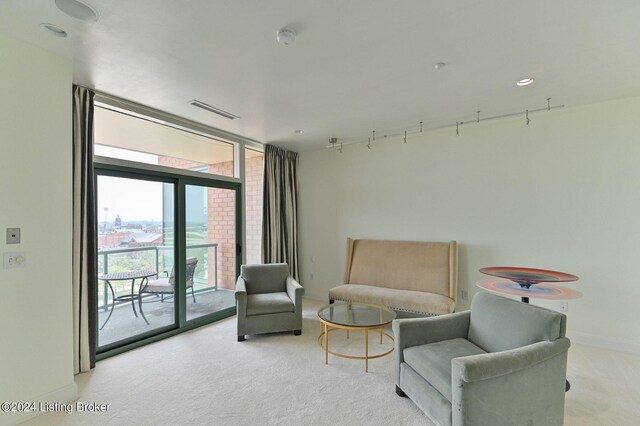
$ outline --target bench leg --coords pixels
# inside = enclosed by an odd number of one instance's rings
[[[401,397],[405,397],[407,396],[406,393],[404,393],[400,387],[396,385],[396,394]]]
[[[297,329],[299,330],[294,330],[294,335],[298,336],[301,335],[302,332],[301,329]]]
[[[245,340],[245,335],[238,335],[238,339],[237,337],[238,342],[246,341]]]

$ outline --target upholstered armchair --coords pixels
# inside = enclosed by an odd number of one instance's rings
[[[288,264],[283,263],[277,264],[266,264],[242,265],[240,275],[237,280],[235,294],[237,309],[237,329],[238,341],[245,341],[245,335],[287,331],[294,331],[294,335],[300,335],[302,330],[302,297],[305,289],[289,274]]]
[[[438,425],[559,425],[563,423],[567,358],[570,341],[565,337],[566,316],[557,312],[487,293],[479,293],[473,299],[470,310],[436,317],[395,320],[392,325],[395,337],[396,392],[401,396],[407,396]]]

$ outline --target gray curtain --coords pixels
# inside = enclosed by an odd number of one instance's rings
[[[94,93],[86,88],[73,86],[73,249],[73,321],[74,343],[74,374],[88,371],[95,366],[97,298],[96,253],[95,195],[93,165],[93,133]]]
[[[298,190],[297,173],[297,153],[270,145],[265,145],[265,158],[263,196],[263,221],[262,244],[262,263],[287,263],[291,274],[297,281],[298,277],[297,226],[297,194]]]

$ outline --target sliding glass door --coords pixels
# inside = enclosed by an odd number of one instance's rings
[[[97,209],[98,221],[98,346],[102,347],[175,324],[174,305],[169,303],[158,305],[159,309],[146,306],[147,298],[139,292],[161,278],[165,271],[169,271],[174,263],[175,252],[174,201],[175,183],[128,177],[99,175],[97,179],[98,197]]]
[[[236,258],[238,254],[236,234],[237,230],[236,216],[237,212],[237,190],[198,185],[185,185],[186,245],[186,253],[187,261],[198,265],[191,281],[187,276],[186,297],[187,320],[192,320],[219,311],[235,307],[234,289],[238,263]]]
[[[98,235],[97,350],[98,354],[126,346],[134,347],[146,339],[156,339],[163,334],[170,334],[235,313],[235,301],[233,291],[240,262],[240,228],[239,183],[222,181],[211,178],[198,178],[165,172],[157,172],[112,165],[96,165]]]

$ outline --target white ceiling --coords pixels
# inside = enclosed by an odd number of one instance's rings
[[[477,109],[488,116],[545,106],[549,96],[552,104],[571,106],[609,99],[640,95],[640,1],[636,0],[486,0],[482,1],[370,0],[85,0],[101,14],[98,21],[90,24],[67,16],[57,9],[53,0],[5,0],[0,3],[0,32],[71,58],[76,83],[263,142],[299,151],[323,148],[331,136],[347,141],[364,140],[376,129],[377,135],[405,130],[414,131],[423,120],[425,128],[475,117]],[[242,117],[232,122],[187,104],[193,97]],[[288,25],[298,33],[295,43],[286,47],[276,43],[276,31]],[[50,36],[38,27],[41,22],[55,23],[71,35],[65,39]],[[516,87],[515,81],[528,75],[537,78],[532,86]],[[437,71],[432,65],[442,61],[448,65]],[[304,129],[303,135],[293,134],[294,129]]]

